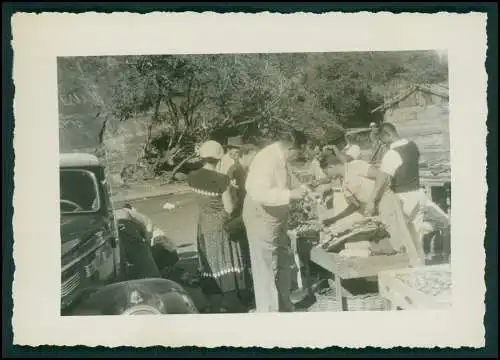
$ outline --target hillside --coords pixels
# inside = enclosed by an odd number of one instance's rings
[[[269,138],[286,127],[294,126],[319,139],[326,129],[332,127],[344,128],[363,127],[378,119],[370,111],[411,83],[437,83],[447,81],[447,63],[431,51],[413,52],[325,53],[295,54],[242,54],[220,55],[87,57],[59,58],[58,65],[60,132],[60,151],[90,150],[103,145],[107,148],[115,173],[125,165],[136,164],[141,158],[145,158],[150,175],[174,170],[193,152],[195,143],[207,138],[216,131],[242,135],[246,138]]]

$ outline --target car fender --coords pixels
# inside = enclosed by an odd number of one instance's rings
[[[199,313],[193,301],[189,295],[182,286],[170,280],[159,278],[150,278],[125,281],[108,285],[93,293],[74,311],[72,315],[124,315],[147,314],[194,314]]]

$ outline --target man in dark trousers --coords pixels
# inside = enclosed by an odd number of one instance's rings
[[[403,211],[407,218],[409,229],[413,240],[420,253],[423,254],[423,243],[422,245],[423,232],[424,212],[426,200],[426,195],[420,185],[419,165],[420,153],[417,145],[412,141],[400,137],[394,125],[389,123],[385,123],[381,125],[379,132],[380,140],[389,147],[387,152],[383,156],[374,189],[365,208],[366,215],[371,217],[375,213],[380,200],[388,186],[398,196],[402,203]]]
[[[161,272],[166,268],[174,265],[179,261],[177,250],[172,241],[166,237],[161,230],[154,226],[150,219],[143,214],[139,212],[129,204],[125,204],[123,208],[115,211],[118,225],[120,239],[125,249],[127,259],[134,267],[134,271],[137,277],[161,277]]]

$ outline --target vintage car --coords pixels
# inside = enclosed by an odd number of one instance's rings
[[[188,313],[197,313],[196,307],[187,292],[177,283],[160,277],[154,262],[149,245],[139,237],[133,237],[130,232],[120,237],[119,222],[114,213],[104,167],[95,155],[78,153],[60,155],[60,215],[61,255],[61,315],[96,315]]]

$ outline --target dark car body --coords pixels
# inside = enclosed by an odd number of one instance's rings
[[[137,287],[146,291],[141,298],[145,301],[151,297],[163,299],[162,309],[167,309],[165,302],[168,297],[172,301],[177,297],[185,298],[182,287],[168,280],[160,278],[159,272],[155,271],[154,261],[149,248],[140,238],[130,237],[121,239],[110,196],[105,170],[96,157],[89,154],[74,153],[60,155],[60,193],[61,211],[60,224],[61,246],[61,315],[76,315],[109,312],[109,308],[122,309],[122,305],[112,304],[118,298],[109,294],[119,292],[123,298],[137,293]],[[154,269],[148,272],[131,271],[135,262],[140,269]],[[185,313],[196,312],[191,305],[184,308]],[[131,264],[128,258],[130,253],[136,255]],[[89,311],[89,301],[92,302],[92,311]],[[97,303],[104,309],[96,309]],[[108,299],[105,301],[95,301],[95,299]],[[135,250],[129,251],[133,244]],[[141,305],[133,302],[133,306]],[[133,273],[134,280],[130,281]],[[124,312],[129,311],[125,307]]]

